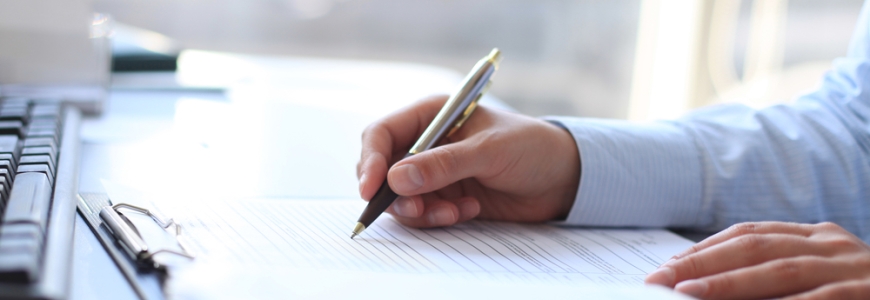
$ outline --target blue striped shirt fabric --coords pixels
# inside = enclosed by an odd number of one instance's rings
[[[680,119],[647,123],[553,116],[543,118],[564,126],[575,138],[581,157],[581,178],[575,202],[565,224],[590,226],[626,226],[688,228],[715,232],[738,222],[769,220],[814,223],[825,221],[834,222],[870,243],[870,20],[868,14],[869,7],[866,1],[846,57],[837,59],[817,90],[798,98],[792,103],[757,109],[737,104],[716,105],[695,111]]]

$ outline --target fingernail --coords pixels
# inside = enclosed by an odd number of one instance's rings
[[[413,200],[409,198],[405,197],[399,197],[394,204],[393,208],[396,214],[406,217],[416,217],[418,216],[417,212],[417,208]]]
[[[676,261],[676,258],[672,258],[670,259],[664,263],[659,266],[661,267],[668,266],[675,261]]]
[[[441,207],[432,211],[428,214],[428,218],[431,225],[436,226],[448,225],[453,223],[455,219],[454,212],[450,209],[445,207]]]
[[[415,190],[423,185],[423,178],[421,173],[417,167],[412,164],[407,164],[396,168],[391,172],[394,174],[391,178],[393,187],[399,191],[408,192]]]
[[[359,181],[359,192],[361,196],[363,192],[363,188],[365,183],[366,178],[366,174],[364,173],[360,176]]]
[[[708,283],[698,280],[688,280],[679,283],[675,288],[675,291],[697,298],[701,297],[707,292],[708,288]]]
[[[645,283],[648,284],[660,285],[669,287],[673,286],[675,278],[675,273],[672,268],[666,267],[661,267],[649,274],[645,279]]]

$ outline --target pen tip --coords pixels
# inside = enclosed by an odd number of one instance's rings
[[[365,231],[365,226],[361,223],[358,222],[355,227],[352,233],[351,238],[352,239],[356,236],[360,234],[364,229]]]

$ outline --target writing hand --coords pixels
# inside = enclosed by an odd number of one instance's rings
[[[400,223],[415,227],[447,226],[477,217],[489,219],[526,222],[543,221],[566,216],[573,203],[579,181],[580,165],[577,147],[570,133],[554,125],[534,118],[480,106],[461,128],[442,145],[398,162],[422,133],[446,101],[446,95],[428,98],[396,112],[370,125],[363,133],[361,158],[357,166],[361,197],[368,200],[373,196],[386,177],[394,192],[401,196],[388,210]]]
[[[834,223],[806,224],[775,222],[737,224],[700,242],[683,253],[677,255],[645,278],[647,283],[673,287],[676,291],[704,299],[751,299],[790,296],[786,299],[865,299],[870,293],[870,247],[858,238]]]

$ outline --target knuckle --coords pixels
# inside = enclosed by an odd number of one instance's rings
[[[774,274],[782,280],[782,282],[793,282],[796,280],[800,279],[802,271],[805,268],[810,264],[814,263],[814,260],[802,259],[783,259],[772,262],[772,273]]]
[[[704,248],[698,244],[695,244],[689,248],[687,252],[688,253],[696,253],[702,250]]]
[[[840,226],[832,222],[822,222],[822,223],[815,224],[817,228],[822,230],[835,231],[839,231],[844,230]]]
[[[750,222],[746,223],[741,223],[733,225],[729,227],[729,231],[736,235],[742,235],[751,234],[756,232],[758,228],[758,224]]]
[[[863,243],[851,238],[844,236],[836,236],[838,237],[829,238],[822,242],[827,249],[832,249],[836,251],[840,251],[851,252],[857,250],[864,250]]]
[[[703,260],[698,258],[697,256],[690,256],[683,259],[684,263],[684,268],[681,270],[674,270],[677,272],[679,277],[692,278],[697,277],[698,274],[703,274],[705,266]],[[684,273],[680,275],[679,273]]]
[[[740,288],[734,275],[730,273],[726,273],[715,277],[715,279],[708,281],[709,289],[708,287],[707,295],[720,295],[732,293]]]
[[[380,125],[380,121],[376,122],[368,125],[362,132],[361,137],[362,140],[366,140],[366,138],[372,134],[373,134],[373,132],[377,130],[377,129]]]
[[[762,249],[769,243],[769,239],[761,235],[757,234],[748,234],[740,237],[735,240],[739,245],[744,252],[753,253]]]
[[[452,152],[443,148],[444,147],[438,147],[430,150],[436,166],[437,166],[437,172],[444,174],[452,174],[459,169],[457,156]]]
[[[368,168],[377,167],[381,165],[386,165],[387,158],[381,153],[372,153],[365,158],[366,159],[361,159],[359,163],[360,168]]]

